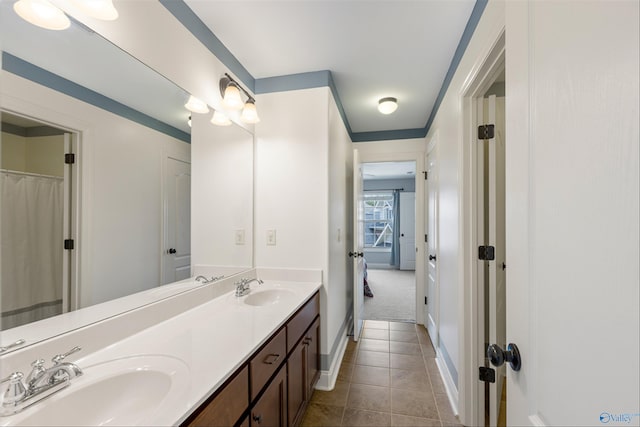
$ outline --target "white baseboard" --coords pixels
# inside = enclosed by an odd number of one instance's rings
[[[328,371],[321,370],[320,377],[314,389],[325,391],[333,390],[347,345],[348,341],[348,338],[345,331],[342,336],[338,349],[334,358]]]
[[[447,393],[448,398],[451,404],[454,415],[458,416],[459,414],[458,406],[459,402],[459,398],[458,391],[451,375],[444,361],[443,356],[439,349],[435,352],[437,353],[436,362]]]

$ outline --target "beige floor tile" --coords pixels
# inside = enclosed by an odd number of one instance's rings
[[[432,391],[429,377],[426,371],[422,372],[418,371],[403,370],[397,369],[391,369],[390,371],[391,387],[395,388],[408,389],[430,392]]]
[[[343,356],[342,362],[353,363],[354,363],[357,353],[357,349],[353,348],[351,349],[347,348]]]
[[[366,384],[387,387],[390,385],[390,377],[389,368],[360,365],[355,365],[351,381],[351,383]]]
[[[441,378],[439,373],[433,373],[429,372],[429,375],[433,392],[436,394],[446,394],[446,390],[443,382]]]
[[[350,383],[342,381],[336,381],[334,389],[330,391],[314,390],[313,394],[311,398],[311,403],[324,404],[322,405],[339,406],[344,407],[346,405],[350,387]]]
[[[381,367],[388,368],[390,365],[390,358],[389,353],[383,352],[378,352],[362,350],[359,351],[355,361],[356,364],[360,365],[364,365]]]
[[[376,329],[389,329],[389,322],[385,321],[367,320],[364,321],[364,326],[365,328]]]
[[[389,322],[389,328],[390,330],[401,331],[409,331],[413,332],[416,331],[416,324],[412,323],[404,322]]]
[[[391,353],[390,356],[390,367],[396,369],[400,369],[420,371],[425,371],[425,364],[424,360],[421,355],[411,355],[399,354]]]
[[[364,338],[360,340],[359,350],[373,351],[384,352],[389,353],[389,341],[375,340]]]
[[[368,339],[385,340],[389,341],[389,331],[384,329],[378,329],[364,328],[362,333],[362,337]]]
[[[431,358],[435,359],[436,355],[435,351],[431,343],[426,343],[428,344],[420,344],[421,349],[424,357],[427,358]]]
[[[410,332],[404,331],[398,331],[390,330],[390,340],[393,341],[409,342],[414,343],[418,343],[417,335],[415,331]]]
[[[358,384],[351,384],[349,391],[347,402],[347,407],[350,408],[363,409],[376,411],[389,412],[391,407],[390,400],[390,389],[387,387],[383,387]]]
[[[344,360],[341,364],[341,365],[340,369],[338,373],[337,380],[338,381],[350,382],[352,377],[354,364],[352,363],[345,363]]]
[[[306,426],[313,427],[339,426],[341,423],[344,411],[344,407],[340,407],[311,403],[307,406],[305,414],[301,422],[301,426],[306,427]]]
[[[434,419],[420,418],[397,414],[392,414],[391,416],[392,426],[405,427],[440,427],[442,423],[438,420]]]
[[[422,354],[421,348],[419,344],[406,342],[390,341],[390,352],[393,353],[403,354],[418,355]]]
[[[392,413],[397,414],[407,415],[415,417],[433,419],[439,419],[438,412],[434,396],[431,392],[424,392],[413,390],[406,390],[391,388],[391,409]]]
[[[459,423],[458,418],[454,414],[449,400],[447,394],[436,394],[435,397],[437,407],[439,412],[440,418],[443,422],[452,423]]]
[[[342,426],[391,426],[391,414],[350,408],[346,408],[343,416]]]

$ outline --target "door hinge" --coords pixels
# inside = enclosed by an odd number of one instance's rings
[[[428,179],[428,171],[423,171],[425,181],[426,180]]]
[[[65,239],[64,242],[64,249],[67,250],[73,250],[74,248],[74,240],[72,239]]]
[[[65,164],[74,164],[75,162],[75,154],[73,153],[66,153],[65,156]]]
[[[478,254],[479,260],[486,260],[488,261],[495,260],[495,247],[491,246],[479,246],[479,249]]]
[[[487,367],[479,367],[479,380],[485,382],[495,383],[495,370],[491,368]]]
[[[494,137],[494,130],[495,126],[492,124],[488,124],[484,125],[478,126],[478,139],[481,140],[493,139]]]
[[[425,300],[424,304],[427,305],[428,305],[428,298],[429,297],[425,296]]]

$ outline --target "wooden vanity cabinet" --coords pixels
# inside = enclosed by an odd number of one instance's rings
[[[246,427],[285,426],[293,427],[299,424],[320,374],[320,336],[319,295],[317,291],[300,309],[287,320],[286,324],[270,337],[229,380],[188,417],[182,426],[235,426]]]
[[[289,426],[294,426],[299,425],[305,410],[313,392],[314,387],[319,377],[320,373],[319,329],[320,325],[318,316],[313,323],[308,329],[289,355],[287,364],[288,376],[289,397],[288,416]]]

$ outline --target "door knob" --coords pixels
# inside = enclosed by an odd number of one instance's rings
[[[429,258],[430,261],[434,261],[436,260],[436,256],[435,255],[431,255],[430,253]]]
[[[349,257],[357,257],[357,252],[349,252]]]
[[[497,367],[502,366],[505,362],[505,361],[509,363],[514,371],[519,371],[521,368],[521,358],[517,344],[509,343],[506,350],[502,350],[501,347],[495,344],[490,345],[487,350],[487,356],[492,364]]]
[[[172,248],[171,247],[168,251],[169,254],[175,254],[177,252],[176,249]]]

